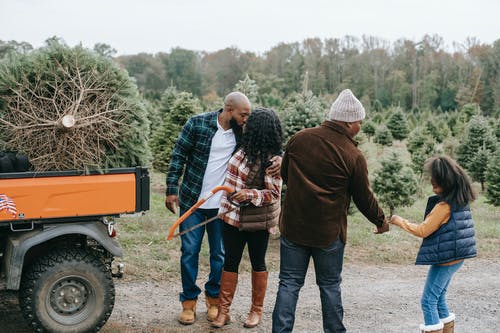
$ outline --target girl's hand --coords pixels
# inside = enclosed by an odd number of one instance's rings
[[[274,235],[276,235],[278,232],[278,228],[277,226],[273,226],[274,227],[270,227],[268,230],[269,234]]]
[[[389,221],[390,224],[398,225],[399,226],[402,219],[400,216],[396,215],[392,215]]]

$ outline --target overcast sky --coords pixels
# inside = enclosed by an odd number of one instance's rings
[[[242,50],[262,53],[281,42],[296,42],[309,37],[338,38],[348,35],[360,37],[364,34],[379,37],[392,42],[402,37],[417,41],[426,34],[438,34],[444,38],[446,45],[451,46],[453,41],[464,42],[467,37],[477,37],[481,42],[490,43],[500,38],[500,0],[299,0],[143,0],[0,0],[0,40],[27,41],[35,47],[43,46],[43,41],[52,36],[62,37],[71,47],[81,42],[84,46],[90,47],[99,42],[109,44],[121,54],[168,52],[173,47],[210,51],[236,46]]]

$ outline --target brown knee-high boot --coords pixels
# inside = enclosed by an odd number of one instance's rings
[[[220,328],[230,322],[230,317],[229,312],[232,302],[236,288],[238,279],[238,273],[232,272],[223,271],[222,273],[220,289],[219,296],[219,303],[218,314],[216,318],[212,323],[211,326],[216,328]]]
[[[267,271],[258,272],[252,271],[252,303],[250,311],[247,319],[244,323],[244,327],[248,328],[252,328],[257,326],[261,322],[264,299],[267,287],[268,273]]]

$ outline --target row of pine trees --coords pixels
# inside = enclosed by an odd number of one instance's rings
[[[394,144],[403,145],[410,155],[410,161],[404,161],[398,154],[390,153],[386,156],[381,156],[381,168],[375,172],[373,183],[374,189],[382,202],[386,203],[391,210],[401,206],[409,205],[415,193],[419,193],[423,175],[423,165],[426,159],[436,154],[446,154],[457,160],[481,186],[489,201],[495,205],[500,205],[500,151],[499,147],[500,131],[500,122],[498,118],[485,116],[478,104],[465,104],[461,109],[447,112],[405,110],[399,106],[393,106],[388,108],[368,106],[367,117],[363,123],[361,133],[357,138],[361,144],[373,142],[384,152],[383,148]],[[161,125],[153,129],[150,144],[153,156],[153,166],[158,170],[164,172],[168,166],[171,151],[183,124],[191,116],[204,110],[201,101],[190,93],[177,91],[174,86],[165,91],[159,104],[157,116]],[[314,94],[305,88],[302,92],[292,94],[283,105],[275,109],[282,122],[286,141],[291,135],[304,128],[317,126],[326,119],[328,108],[333,100],[328,101]],[[254,106],[261,106],[257,94],[258,86],[247,74],[233,89],[247,93]],[[219,100],[211,109],[221,108],[223,100]]]

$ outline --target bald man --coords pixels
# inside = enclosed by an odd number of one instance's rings
[[[166,206],[172,213],[176,213],[176,206],[180,208],[181,215],[215,187],[223,184],[228,162],[239,143],[243,126],[246,122],[251,111],[251,103],[245,95],[239,92],[232,92],[225,97],[223,108],[217,111],[209,112],[194,116],[187,121],[180,134],[173,151],[167,175]],[[219,296],[220,281],[224,259],[224,253],[222,236],[223,222],[218,219],[202,227],[198,228],[181,236],[181,267],[182,289],[180,299],[183,309],[178,319],[180,323],[187,325],[194,323],[196,318],[196,302],[201,290],[196,284],[199,254],[205,231],[207,232],[210,251],[210,272],[208,280],[205,284],[205,298],[207,310],[207,319],[212,322],[217,316]],[[223,192],[218,192],[209,199],[187,219],[180,226],[180,232],[187,229],[217,215]],[[281,157],[267,171],[274,174],[280,174]],[[182,182],[179,190],[179,182],[182,176]]]

